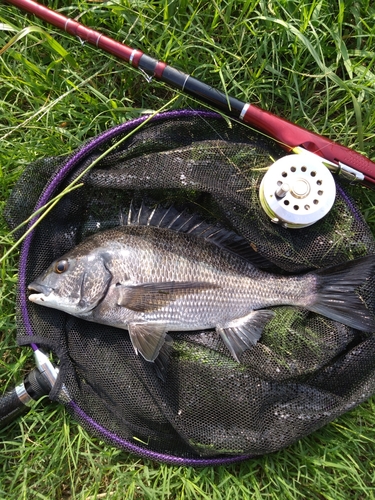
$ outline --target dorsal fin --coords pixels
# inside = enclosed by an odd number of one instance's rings
[[[258,268],[266,269],[272,267],[273,264],[254,250],[246,239],[234,232],[222,226],[206,222],[197,214],[190,214],[186,210],[180,211],[172,205],[167,208],[159,206],[152,208],[148,207],[142,202],[141,207],[137,210],[131,202],[126,222],[127,225],[148,226],[167,228],[176,232],[180,232],[193,235],[199,237],[216,245],[249,261]],[[122,225],[125,218],[121,217]]]

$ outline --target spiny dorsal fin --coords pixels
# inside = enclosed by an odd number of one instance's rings
[[[137,210],[131,203],[127,219],[127,225],[150,226],[170,229],[174,231],[193,235],[210,242],[218,246],[247,260],[257,267],[263,269],[271,268],[274,265],[254,250],[246,239],[232,231],[227,229],[222,226],[205,222],[198,214],[191,214],[186,211],[179,211],[172,205],[168,208],[164,208],[160,206],[150,208],[142,203],[141,207]]]

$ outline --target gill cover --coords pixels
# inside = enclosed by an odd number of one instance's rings
[[[107,256],[101,254],[99,249],[92,252],[86,255],[77,255],[77,248],[52,263],[45,272],[28,285],[28,289],[37,293],[29,295],[29,300],[47,307],[57,308],[71,314],[83,314],[90,311],[98,305],[105,295],[108,289],[112,276],[106,265]],[[70,256],[74,252],[75,256]]]

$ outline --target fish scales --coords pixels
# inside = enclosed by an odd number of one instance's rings
[[[99,244],[112,256],[107,266],[115,281],[135,283],[160,283],[168,281],[188,282],[195,281],[212,283],[219,286],[213,289],[203,290],[198,293],[192,292],[179,298],[159,310],[152,312],[139,314],[138,318],[156,319],[174,321],[173,317],[177,314],[183,323],[178,325],[180,330],[191,330],[197,328],[212,328],[215,322],[226,322],[228,318],[244,316],[254,309],[283,304],[295,304],[297,299],[306,289],[306,278],[297,277],[289,278],[278,277],[261,271],[239,257],[226,253],[221,249],[205,242],[198,242],[193,238],[166,230],[162,231],[158,228],[128,226],[117,230],[108,235],[109,240],[105,247],[100,240],[91,243]],[[127,241],[113,251],[110,247],[119,243],[125,233]],[[194,308],[194,316],[185,313],[185,304]],[[97,309],[95,313],[100,315],[101,309]]]

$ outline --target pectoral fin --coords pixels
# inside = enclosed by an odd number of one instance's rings
[[[130,337],[134,348],[137,354],[139,353],[148,361],[152,362],[157,358],[158,354],[166,339],[166,330],[164,326],[156,323],[130,323],[128,326]]]
[[[117,284],[118,294],[117,305],[139,312],[153,311],[162,308],[178,298],[180,296],[189,294],[212,288],[217,288],[218,286],[212,283],[204,282],[182,282],[170,281],[172,282],[147,283],[130,286]]]
[[[269,310],[259,310],[257,311],[253,311],[248,315],[230,322],[224,325],[217,325],[216,330],[220,335],[225,344],[231,353],[235,360],[239,362],[239,356],[246,350],[257,343],[262,334],[264,327],[269,320],[273,317],[275,313]]]

